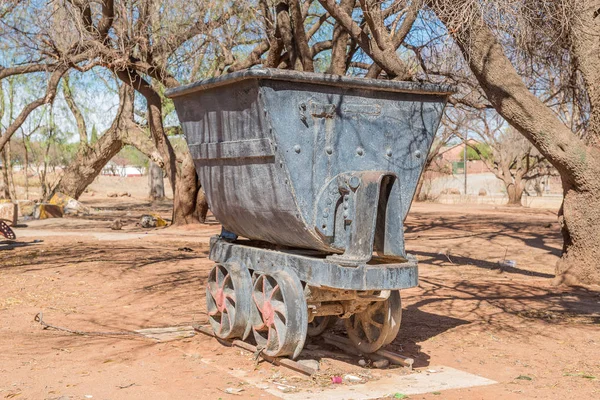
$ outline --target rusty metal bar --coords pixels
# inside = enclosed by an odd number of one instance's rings
[[[369,357],[374,358],[383,358],[388,359],[392,364],[401,365],[410,369],[413,368],[414,359],[402,356],[402,355],[386,350],[380,349],[374,353],[368,354]],[[328,343],[350,353],[357,355],[361,355],[361,353],[357,350],[349,339],[335,335],[326,333],[322,335],[323,339]]]
[[[285,358],[270,357],[260,352],[259,355],[265,360],[277,366],[281,365],[290,369],[310,376],[316,373],[318,371],[312,368],[311,368],[289,359]],[[257,347],[243,341],[239,340],[227,341],[219,339],[219,341],[230,345],[235,346],[256,354],[258,351]],[[193,324],[193,328],[197,331],[212,337],[216,337],[215,336],[211,328],[203,325]]]

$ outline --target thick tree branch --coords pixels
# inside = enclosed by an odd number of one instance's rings
[[[0,66],[0,80],[12,76],[17,75],[21,75],[30,73],[50,71],[54,70],[57,66],[57,64],[48,64],[42,63],[40,64],[28,64],[17,66],[7,68]]]
[[[300,5],[299,0],[289,0],[290,4],[290,14],[293,26],[293,33],[298,52],[301,59],[302,65],[304,71],[314,71],[313,60],[313,56],[309,46],[304,26],[304,19],[302,15],[302,11]]]
[[[395,52],[389,50],[385,51],[380,48],[377,43],[368,36],[352,18],[349,14],[342,10],[335,0],[319,0],[323,6],[344,28],[368,56],[381,66],[390,77],[405,80],[411,77],[404,63],[399,58]]]
[[[339,21],[336,20],[333,33],[332,44],[333,42],[331,57],[331,61],[328,73],[339,75],[344,75],[347,69],[346,66],[346,60],[349,36],[347,32]],[[357,0],[342,0],[340,4],[341,11],[349,15],[351,14]],[[329,16],[329,13],[325,14]]]

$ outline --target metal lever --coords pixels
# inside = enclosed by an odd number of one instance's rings
[[[332,255],[326,258],[330,261],[344,265],[356,265],[370,261],[372,257],[375,232],[380,191],[380,186],[382,178],[390,173],[387,172],[377,171],[354,172],[348,183],[350,187],[354,189],[354,206],[351,212],[353,218],[347,238],[346,249],[344,253],[340,255]]]

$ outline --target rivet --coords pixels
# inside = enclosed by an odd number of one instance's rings
[[[421,158],[421,152],[418,150],[417,149],[414,153],[415,157],[417,158]]]
[[[330,146],[326,146],[325,150],[327,154],[331,155],[333,151],[332,147]]]
[[[300,145],[296,145],[294,146],[294,150],[296,153],[300,153],[301,149]]]
[[[386,155],[389,157],[393,156],[392,155],[392,151],[389,147],[386,151]]]
[[[358,147],[356,150],[357,155],[362,156],[364,153],[364,149],[362,147]]]
[[[285,184],[288,184],[288,179],[285,179]]]
[[[332,203],[332,199],[330,198],[329,197],[326,201],[327,206],[328,205],[331,205]]]
[[[356,176],[352,176],[348,182],[349,186],[353,189],[355,189],[359,187],[360,183],[360,179]]]
[[[346,210],[348,209],[348,205],[346,202],[343,207],[345,211]]]
[[[330,215],[326,212],[324,212],[322,216],[324,217],[322,218],[328,218],[329,216]]]
[[[344,212],[343,215],[344,218],[348,218],[349,214],[348,212]]]

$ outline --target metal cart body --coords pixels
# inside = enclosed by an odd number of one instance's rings
[[[417,260],[405,252],[403,225],[451,89],[447,86],[356,78],[270,69],[251,69],[170,90],[167,95],[172,97],[211,210],[223,226],[224,234],[211,240],[210,258],[218,263],[208,280],[207,303],[215,316],[212,327],[225,332],[221,337],[242,336],[267,330],[265,346],[272,350],[271,355],[297,355],[304,341],[307,323],[317,317],[340,316],[345,319],[364,313],[373,304],[389,309],[383,319],[394,319],[401,299],[394,291],[418,285]],[[265,305],[270,283],[277,294],[287,285],[287,302],[309,310],[296,321],[287,308],[279,314]],[[244,278],[230,287],[237,297],[237,314],[248,314],[246,324],[232,320],[223,285],[219,280],[219,267],[224,278],[240,274]],[[268,323],[274,326],[278,315],[284,320],[286,339],[281,340],[282,333],[277,333],[279,344],[271,344]],[[363,346],[363,350],[371,350],[389,340],[370,340],[375,334],[364,331],[357,335],[374,346]],[[240,297],[250,297],[250,306],[242,308]],[[349,330],[361,329],[355,317]],[[392,334],[399,322],[392,321]]]

